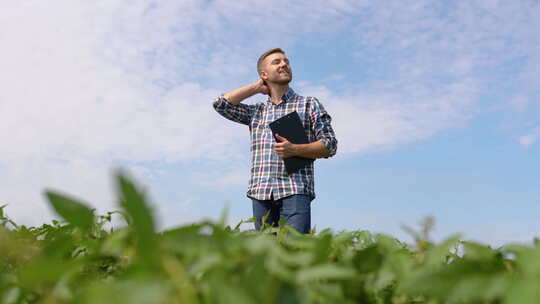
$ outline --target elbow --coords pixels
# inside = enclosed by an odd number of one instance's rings
[[[324,138],[321,140],[324,145],[324,152],[322,157],[324,158],[328,158],[332,157],[336,154],[337,150],[337,139],[333,138]]]
[[[322,156],[321,154],[321,158],[327,158],[331,157],[331,152],[332,151],[328,150],[329,149],[325,147]]]
[[[214,99],[212,103],[212,106],[218,113],[219,111],[223,106],[222,103],[223,103],[221,99],[220,98],[219,96],[218,98]]]

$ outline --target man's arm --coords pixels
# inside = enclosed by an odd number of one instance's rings
[[[337,150],[337,141],[334,130],[331,125],[331,118],[317,98],[313,97],[311,100],[310,107],[312,111],[310,116],[313,129],[316,139],[322,143],[326,148],[329,153],[322,157],[327,158],[331,157],[335,155]]]
[[[336,154],[337,146],[337,140],[331,124],[331,118],[322,105],[316,98],[313,98],[311,103],[312,109],[312,113],[311,117],[315,135],[318,140],[307,144],[293,144],[286,139],[276,134],[276,138],[279,142],[275,144],[276,153],[283,158],[297,156],[314,159],[321,158],[329,158]]]
[[[297,144],[296,147],[296,155],[302,157],[314,159],[321,158],[325,158],[329,156],[330,152],[326,147],[323,142],[319,140],[319,141],[314,142],[306,144]]]
[[[224,94],[224,98],[231,103],[236,105],[241,103],[244,100],[258,93],[267,94],[269,93],[268,87],[264,83],[262,79],[260,79],[256,82],[237,89],[231,91]]]
[[[294,144],[288,141],[286,138],[282,137],[278,134],[275,135],[279,142],[275,146],[276,152],[280,157],[285,158],[296,156],[313,159],[327,157],[330,155],[330,151],[326,147],[324,143],[320,140],[311,143],[305,144]]]
[[[245,99],[258,93],[264,93],[268,92],[268,88],[260,78],[259,81],[243,87],[233,90],[218,97],[213,104],[214,109],[222,116],[232,121],[247,125],[249,125],[253,114],[257,107],[256,105],[249,105],[240,103]]]

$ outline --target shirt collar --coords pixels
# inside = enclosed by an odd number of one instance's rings
[[[289,89],[282,97],[282,101],[285,102],[289,102],[295,95],[294,89],[290,88]],[[270,98],[271,97],[268,97],[267,102],[271,103],[273,104]]]

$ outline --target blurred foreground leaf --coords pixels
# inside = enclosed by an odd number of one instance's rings
[[[120,198],[120,206],[124,209],[131,220],[131,226],[135,233],[138,262],[147,267],[154,267],[157,263],[157,240],[155,230],[155,225],[151,210],[143,194],[127,176],[120,171],[117,175],[117,181]]]
[[[83,203],[78,201],[77,200],[55,192],[53,191],[46,191],[46,195],[49,201],[55,212],[68,222],[73,225],[79,227],[83,229],[87,229],[93,225],[94,221],[94,216],[93,211],[89,208]]]

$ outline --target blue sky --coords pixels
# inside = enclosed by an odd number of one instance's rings
[[[116,208],[112,173],[115,168],[124,167],[149,191],[162,228],[210,218],[216,219],[227,206],[231,224],[251,216],[251,203],[245,196],[249,171],[249,138],[247,128],[221,118],[210,104],[218,94],[257,80],[255,63],[261,52],[273,47],[283,47],[291,61],[294,78],[291,86],[300,94],[318,97],[332,117],[339,144],[336,157],[316,161],[316,199],[313,204],[313,222],[317,228],[339,230],[366,229],[410,240],[400,225],[414,226],[427,215],[437,219],[433,238],[437,240],[459,232],[463,237],[497,245],[509,242],[527,242],[539,234],[540,160],[540,37],[536,32],[540,25],[540,4],[536,1],[472,1],[451,3],[444,1],[277,1],[269,2],[247,1],[117,1],[56,1],[52,3],[33,1],[0,4],[0,33],[1,53],[0,128],[0,204],[8,203],[7,212],[18,222],[37,225],[54,217],[41,195],[45,188],[59,189],[85,200],[102,212]],[[264,101],[264,96],[254,96],[247,103]]]

